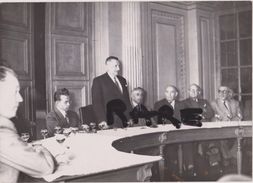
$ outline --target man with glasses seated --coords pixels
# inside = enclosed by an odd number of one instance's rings
[[[46,123],[48,131],[48,135],[49,137],[53,136],[55,131],[55,127],[58,126],[62,128],[77,127],[80,125],[80,122],[78,114],[76,112],[69,110],[70,104],[70,96],[69,91],[65,88],[61,88],[63,89],[58,89],[54,94],[54,99],[55,103],[54,108],[51,112],[47,114],[46,119]]]
[[[226,86],[220,86],[218,90],[218,98],[214,101],[211,104],[213,108],[215,113],[214,120],[217,121],[241,121],[242,119],[242,114],[240,109],[239,102],[234,99],[233,98],[233,90]],[[237,143],[233,140],[222,140],[220,146],[221,144],[221,152],[223,160],[223,165],[224,167],[228,167],[230,165],[236,165],[236,161]]]
[[[241,110],[240,109],[239,102],[234,99],[233,98],[233,92],[229,87],[225,86],[220,86],[218,90],[218,98],[214,101],[211,104],[215,112],[215,119],[213,120],[222,121],[240,121],[242,118]]]

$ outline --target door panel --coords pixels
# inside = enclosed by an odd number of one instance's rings
[[[70,108],[78,113],[78,108],[89,104],[90,100],[90,88],[91,84],[90,75],[92,72],[92,33],[92,3],[46,3],[46,58],[47,76],[48,112],[52,109],[54,101],[53,100],[53,93],[59,88],[66,88],[70,90],[72,103]]]

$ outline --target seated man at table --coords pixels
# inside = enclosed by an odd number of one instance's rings
[[[240,109],[239,102],[234,99],[233,98],[233,90],[226,86],[220,86],[218,90],[218,98],[214,101],[211,104],[214,110],[215,114],[213,120],[218,121],[241,121],[242,117],[241,111]],[[221,143],[221,152],[223,159],[223,164],[226,168],[229,164],[234,165],[236,164],[236,160],[237,144],[234,140],[222,140]]]
[[[79,126],[80,121],[78,116],[76,112],[69,110],[70,104],[70,96],[69,91],[65,88],[61,88],[63,89],[59,89],[54,93],[54,97],[55,105],[53,111],[47,114],[46,119],[46,123],[49,137],[53,136],[55,127],[58,126],[62,128],[77,127]]]
[[[151,126],[154,122],[153,118],[150,117],[150,112],[144,104],[144,99],[145,91],[143,88],[139,87],[132,89],[131,98],[131,102],[133,109],[130,113],[130,116],[132,116],[135,114],[136,118],[137,116],[138,118],[133,119],[133,125],[136,126]]]
[[[158,101],[154,104],[154,109],[155,111],[159,111],[160,108],[164,106],[167,106],[171,108],[174,112],[173,117],[179,120],[180,121],[181,120],[180,115],[180,110],[182,109],[182,105],[180,101],[177,100],[178,94],[179,93],[177,88],[175,86],[171,85],[170,85],[166,88],[165,93],[165,98]],[[169,170],[169,173],[170,179],[174,180],[178,180],[178,171],[179,173],[178,166],[178,158],[177,154],[178,150],[178,145],[169,145],[169,146],[165,148],[166,164],[168,165],[166,165]],[[164,123],[171,123],[169,120],[165,120]],[[161,123],[161,121],[159,122],[158,120],[158,123]]]
[[[189,98],[186,99],[182,101],[183,108],[200,108],[203,110],[202,115],[202,122],[209,121],[209,123],[214,115],[214,112],[211,106],[208,101],[202,98],[202,89],[196,84],[191,84],[188,91],[189,93]],[[206,167],[202,167],[198,168],[197,169],[199,163],[203,166],[205,162],[204,161],[203,152],[201,150],[198,154],[197,149],[203,150],[202,149],[202,144],[194,143],[186,143],[182,145],[183,150],[184,164],[186,168],[186,171],[189,176],[193,175],[192,171],[193,172],[197,171],[197,173],[202,173]],[[195,167],[194,159],[196,160],[196,165],[197,167]],[[203,155],[198,157],[197,156],[197,155]],[[201,158],[203,161],[201,162],[200,162]],[[195,154],[196,158],[194,158]]]
[[[18,181],[19,174],[22,172],[30,176],[39,178],[48,174],[54,173],[55,165],[55,161],[53,157],[47,149],[42,146],[34,146],[29,145],[21,140],[13,123],[10,119],[15,117],[18,106],[23,100],[20,94],[20,86],[16,75],[13,70],[4,66],[0,66],[0,131],[0,182],[7,183],[14,183]]]
[[[180,113],[181,108],[182,110],[182,105],[180,101],[176,98],[178,98],[178,90],[175,86],[171,85],[169,85],[166,89],[165,94],[165,98],[158,101],[154,104],[154,110],[156,111],[160,111],[158,110],[162,108],[161,107],[167,106],[173,110],[173,117],[179,120],[179,121],[181,120]],[[167,120],[165,120],[164,123],[171,123],[171,121]],[[162,123],[162,121],[158,121],[158,123]]]

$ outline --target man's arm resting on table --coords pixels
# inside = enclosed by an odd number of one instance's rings
[[[33,177],[41,177],[45,175],[53,173],[55,169],[55,160],[48,150],[42,147],[38,148],[35,148],[22,141],[17,134],[16,135],[13,131],[6,129],[1,129],[0,138],[0,162],[1,162],[10,166]]]

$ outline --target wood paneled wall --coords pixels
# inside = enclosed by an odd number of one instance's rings
[[[17,73],[20,81],[21,87],[21,94],[23,98],[23,102],[19,108],[21,114],[25,114],[22,116],[30,120],[35,120],[34,101],[34,67],[33,44],[33,34],[34,36],[33,27],[33,5],[28,3],[4,3],[0,5],[0,58],[7,62]]]
[[[93,73],[92,50],[92,20],[92,3],[47,3],[46,8],[46,55],[47,57],[46,62],[47,74],[48,108],[49,110],[53,108],[53,93],[59,88],[67,88],[71,93],[71,101],[72,99],[71,109],[77,112],[79,107],[89,104],[90,98],[91,74]]]
[[[155,103],[154,102],[164,97],[165,88],[169,85],[175,85],[179,89],[181,97],[184,98],[186,94],[186,81],[185,42],[185,11],[162,5],[158,4],[151,3],[147,3],[142,6],[142,22],[143,58],[143,79],[144,87],[147,91],[147,104],[151,106]]]

